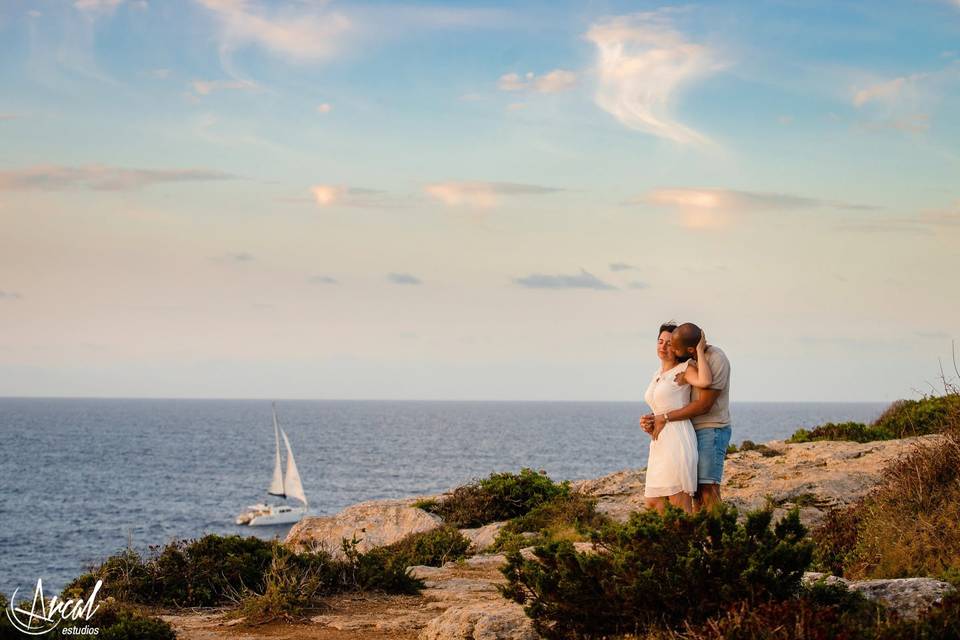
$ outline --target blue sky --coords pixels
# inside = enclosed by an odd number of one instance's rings
[[[960,2],[945,0],[904,3],[719,2],[681,5],[650,3],[398,3],[84,0],[55,2],[12,0],[0,7],[0,360],[0,395],[582,399],[637,399],[654,367],[655,327],[666,319],[699,321],[733,359],[735,400],[880,400],[913,395],[935,379],[960,324],[960,300],[948,293],[960,253]]]

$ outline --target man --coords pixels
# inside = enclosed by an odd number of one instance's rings
[[[641,418],[641,427],[649,433],[662,428],[667,421],[690,419],[695,428],[698,444],[698,485],[697,504],[699,508],[712,508],[721,503],[720,488],[726,452],[732,432],[730,423],[729,402],[730,363],[723,351],[716,346],[708,344],[705,354],[712,374],[713,382],[708,389],[692,388],[691,403],[685,407],[658,415],[649,414]],[[678,357],[689,356],[696,358],[696,346],[702,336],[702,330],[694,323],[685,323],[678,326],[672,334],[671,345]]]

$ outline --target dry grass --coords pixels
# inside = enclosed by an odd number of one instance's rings
[[[847,509],[832,514],[815,535],[819,540],[819,559],[824,567],[853,579],[922,576],[945,577],[960,575],[960,409],[955,409],[943,419],[941,436],[934,440],[919,444],[912,453],[889,467],[880,486],[873,492]],[[956,391],[949,393],[956,401]]]

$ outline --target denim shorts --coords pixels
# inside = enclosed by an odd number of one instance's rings
[[[730,425],[721,427],[696,429],[698,452],[698,484],[721,484],[726,450],[731,439],[732,429]]]

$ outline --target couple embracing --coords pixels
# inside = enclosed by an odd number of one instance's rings
[[[657,352],[661,365],[647,389],[644,398],[653,412],[640,418],[640,427],[651,436],[644,494],[647,507],[663,511],[667,502],[689,513],[696,506],[710,508],[720,503],[720,488],[726,451],[731,435],[729,408],[730,363],[723,351],[714,345],[707,344],[704,333],[696,324],[688,323],[677,325],[668,323],[661,326],[658,333]]]

